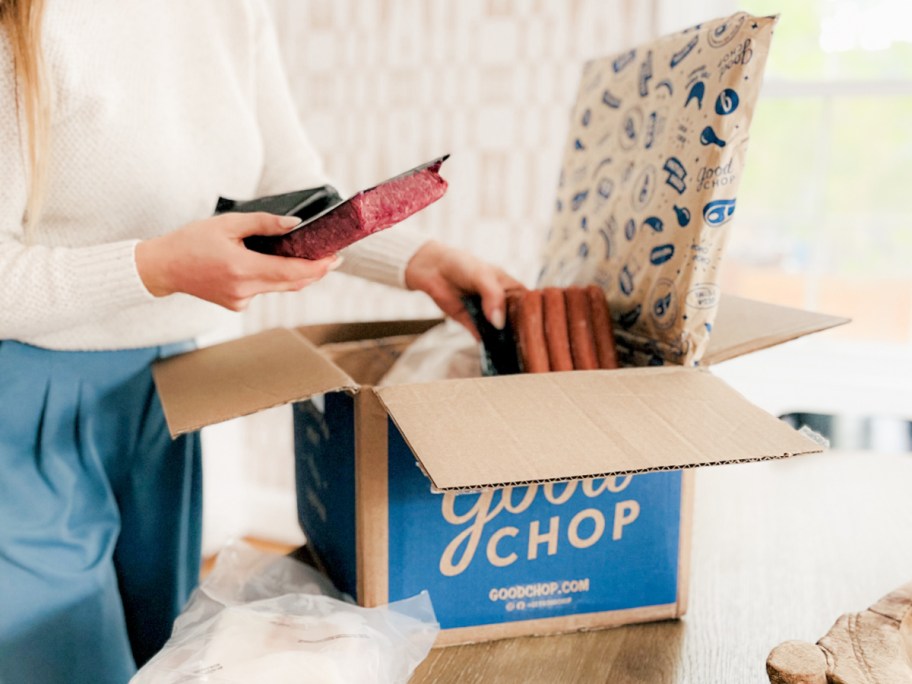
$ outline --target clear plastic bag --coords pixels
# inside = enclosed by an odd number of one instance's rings
[[[395,683],[406,682],[418,664],[426,657],[440,629],[427,593],[377,608],[361,608],[340,595],[323,575],[306,565],[288,557],[261,552],[237,542],[224,547],[212,572],[192,595],[162,650],[135,675],[130,684],[185,684],[205,682],[211,684]]]
[[[403,384],[425,382],[443,379],[474,377],[481,377],[481,357],[478,343],[463,326],[448,318],[445,322],[433,327],[423,334],[404,351],[393,365],[376,385],[380,387]]]

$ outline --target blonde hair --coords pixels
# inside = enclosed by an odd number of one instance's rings
[[[17,115],[20,133],[27,135],[26,164],[28,176],[28,197],[26,209],[27,223],[33,227],[39,221],[46,188],[47,160],[50,143],[50,99],[41,44],[41,28],[44,5],[44,0],[0,0],[0,24],[7,33],[12,54],[15,72]]]

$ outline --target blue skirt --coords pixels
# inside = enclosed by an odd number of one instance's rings
[[[0,682],[122,684],[165,643],[174,620],[196,584],[200,566],[201,522],[201,460],[198,434],[171,440],[150,373],[152,361],[188,347],[171,346],[108,352],[63,352],[46,350],[11,341],[0,341]]]

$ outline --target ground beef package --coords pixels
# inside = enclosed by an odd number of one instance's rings
[[[757,98],[776,17],[756,17],[742,13],[709,22],[611,57],[591,61],[585,64],[561,172],[554,219],[546,247],[539,285],[597,284],[607,293],[622,361],[627,365],[672,363],[690,365],[698,363],[707,343],[719,301],[718,265],[736,207],[736,192],[744,168],[749,126]]]
[[[439,174],[440,167],[449,155],[445,155],[358,193],[343,202],[334,187],[328,185],[244,201],[219,198],[215,213],[263,211],[283,215],[296,216],[302,220],[302,225],[283,235],[262,236],[257,235],[244,238],[246,248],[265,254],[312,259],[320,259],[331,255],[353,243],[396,224],[432,203],[444,195],[448,184]]]

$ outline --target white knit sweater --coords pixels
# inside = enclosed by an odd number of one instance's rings
[[[23,135],[17,123],[12,57],[5,36],[0,37],[0,339],[15,339],[46,348],[93,350],[139,347],[189,339],[219,326],[234,314],[220,307],[186,295],[153,298],[138,277],[133,252],[138,240],[154,237],[211,214],[219,195],[239,200],[327,183],[321,163],[300,125],[289,92],[268,13],[259,0],[95,0],[88,2],[49,0],[44,17],[44,44],[53,90],[53,122],[47,198],[41,223],[24,227],[27,196]],[[401,287],[405,265],[424,239],[418,234],[396,227],[347,248],[342,270]]]

